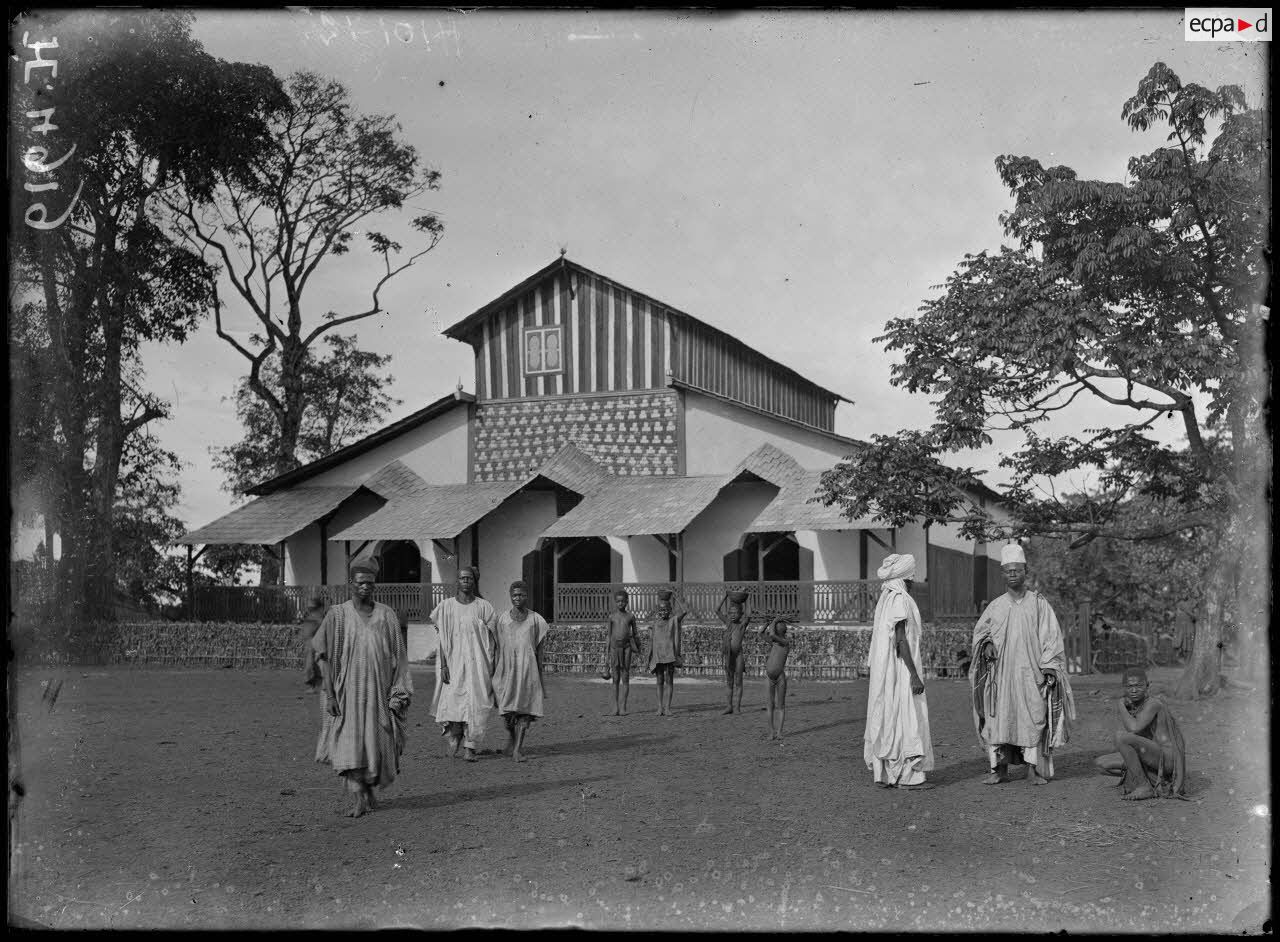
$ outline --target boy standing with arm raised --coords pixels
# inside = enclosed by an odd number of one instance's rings
[[[680,604],[678,613],[673,614],[672,590],[663,589],[659,593],[658,617],[652,629],[652,636],[648,666],[656,676],[658,703],[658,715],[672,715],[671,710],[675,669],[682,664],[681,656],[682,622],[688,613],[684,606]]]
[[[722,648],[728,692],[728,705],[723,715],[735,713],[734,693],[736,688],[736,709],[740,714],[744,671],[746,658],[743,646],[746,627],[752,617],[744,614],[744,605],[749,597],[746,591],[726,591],[715,611],[724,626],[724,638]]]
[[[774,616],[772,620],[762,628],[761,635],[770,645],[766,660],[766,675],[769,681],[768,700],[768,714],[770,730],[770,740],[781,740],[785,716],[785,703],[787,688],[787,680],[785,668],[792,641],[786,634],[788,621],[781,616]],[[774,721],[776,711],[777,719],[776,728]]]

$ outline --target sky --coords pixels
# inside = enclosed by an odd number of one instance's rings
[[[570,259],[707,322],[854,402],[837,408],[836,431],[857,439],[930,424],[930,402],[889,385],[893,357],[874,342],[890,318],[912,315],[966,254],[1000,247],[999,214],[1012,204],[994,169],[997,155],[1014,154],[1074,167],[1082,177],[1123,180],[1128,157],[1161,146],[1160,134],[1133,134],[1120,118],[1120,109],[1152,64],[1163,60],[1186,82],[1241,85],[1254,105],[1268,88],[1262,44],[1184,42],[1181,10],[1093,12],[799,12],[323,10],[300,8],[284,11],[197,11],[193,33],[215,57],[268,65],[280,75],[307,68],[344,82],[359,111],[394,114],[427,165],[441,171],[441,189],[368,226],[414,244],[404,222],[427,210],[441,215],[446,226],[442,243],[384,290],[385,314],[357,325],[362,347],[393,355],[395,421],[462,385],[474,392],[472,349],[439,333],[566,252]],[[172,419],[156,427],[162,443],[186,461],[180,516],[194,529],[233,507],[208,452],[240,437],[229,396],[247,364],[208,325],[182,346],[148,347],[144,358],[152,390],[173,402]],[[379,268],[375,255],[359,250],[330,261],[303,301],[307,318],[364,308]],[[1058,417],[1051,431],[1075,430],[1116,419],[1097,409]],[[256,323],[226,290],[226,325],[247,335]],[[1012,438],[957,462],[992,470]]]

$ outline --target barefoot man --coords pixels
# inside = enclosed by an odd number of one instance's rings
[[[497,708],[492,680],[495,668],[497,616],[492,604],[476,595],[477,573],[473,567],[459,569],[456,596],[442,601],[431,613],[428,621],[436,627],[439,638],[436,685],[432,711],[448,737],[452,756],[456,756],[460,744],[465,748],[465,760],[474,762],[488,722]]]
[[[973,640],[973,666],[971,676],[975,725],[981,742],[988,752],[991,772],[983,781],[995,785],[1008,781],[1008,767],[1014,764],[1027,764],[1026,781],[1041,786],[1053,777],[1052,750],[1068,741],[1068,719],[1075,719],[1074,703],[1065,668],[1064,638],[1052,607],[1042,596],[1026,587],[1027,565],[1022,546],[1012,542],[1002,549],[1001,565],[1008,591],[987,606],[975,626]]]
[[[1143,800],[1158,797],[1185,798],[1185,745],[1178,724],[1161,698],[1148,696],[1149,683],[1145,670],[1135,667],[1126,670],[1123,675],[1124,693],[1118,708],[1120,724],[1113,737],[1118,751],[1100,756],[1094,762],[1103,773],[1121,776],[1122,799],[1127,800]]]
[[[722,648],[728,695],[728,706],[723,715],[735,713],[735,688],[736,692],[736,711],[741,714],[741,703],[746,656],[743,647],[745,632],[751,616],[744,617],[744,604],[748,598],[748,593],[743,591],[725,592],[715,612],[724,626],[724,638]]]
[[[916,565],[912,554],[892,554],[885,559],[876,576],[882,580],[881,591],[874,615],[869,660],[870,666],[867,720],[864,735],[864,760],[876,783],[885,787],[918,788],[933,787],[926,782],[925,772],[933,769],[933,754],[925,689],[917,667],[922,626],[918,606],[909,593],[914,581]]]
[[[542,678],[542,649],[550,628],[541,615],[528,609],[528,584],[520,579],[510,585],[511,607],[500,614],[497,621],[498,652],[494,682],[495,693],[509,739],[508,748],[515,762],[524,762],[523,746],[530,724],[543,715],[545,693]]]
[[[354,802],[347,815],[356,818],[374,809],[373,785],[384,788],[395,780],[404,746],[404,720],[413,692],[406,651],[396,615],[390,607],[372,600],[378,569],[376,561],[366,559],[351,566],[353,599],[330,608],[311,641],[317,660],[321,661],[326,715],[317,745],[316,761],[329,763],[344,779]]]

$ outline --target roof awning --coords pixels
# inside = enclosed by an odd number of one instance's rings
[[[746,532],[758,533],[771,532],[852,530],[890,530],[887,524],[865,517],[849,520],[836,505],[826,506],[819,502],[808,502],[817,495],[822,471],[804,471],[801,475],[782,487],[777,495],[746,528]]]
[[[700,477],[664,477],[620,479],[589,497],[541,533],[545,537],[625,536],[679,533],[713,501],[726,481],[720,476]]]
[[[333,541],[387,539],[419,540],[452,539],[493,510],[527,483],[527,479],[518,481],[426,486],[416,493],[393,499],[381,508],[331,536]]]
[[[203,527],[188,533],[174,542],[180,544],[276,544],[290,537],[335,509],[360,487],[355,485],[333,486],[294,487],[257,498]]]

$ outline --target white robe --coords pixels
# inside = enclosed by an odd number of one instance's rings
[[[976,622],[973,638],[974,665],[970,678],[976,689],[981,674],[977,664],[983,643],[990,639],[996,648],[997,658],[988,691],[975,689],[975,720],[981,742],[986,746],[994,769],[998,746],[1018,746],[1026,763],[1036,765],[1042,777],[1053,777],[1052,748],[1065,740],[1065,724],[1058,740],[1045,736],[1048,718],[1044,672],[1055,671],[1068,718],[1075,719],[1074,704],[1067,676],[1063,635],[1052,606],[1034,590],[1027,590],[1019,601],[1007,593],[990,603]]]
[[[864,759],[876,783],[914,785],[925,781],[925,773],[934,767],[926,694],[912,695],[910,684],[910,671],[896,652],[896,622],[905,621],[905,637],[918,673],[920,669],[919,646],[922,628],[918,607],[906,590],[903,580],[888,580],[883,584],[874,617],[869,659],[870,673],[866,728],[864,734]]]
[[[429,616],[439,635],[439,650],[432,710],[438,723],[459,722],[467,724],[463,742],[466,747],[475,749],[483,737],[486,725],[495,715],[496,703],[492,680],[496,647],[496,613],[489,601],[479,598],[465,605],[451,597],[440,603]],[[449,683],[444,683],[441,662],[449,668]]]

